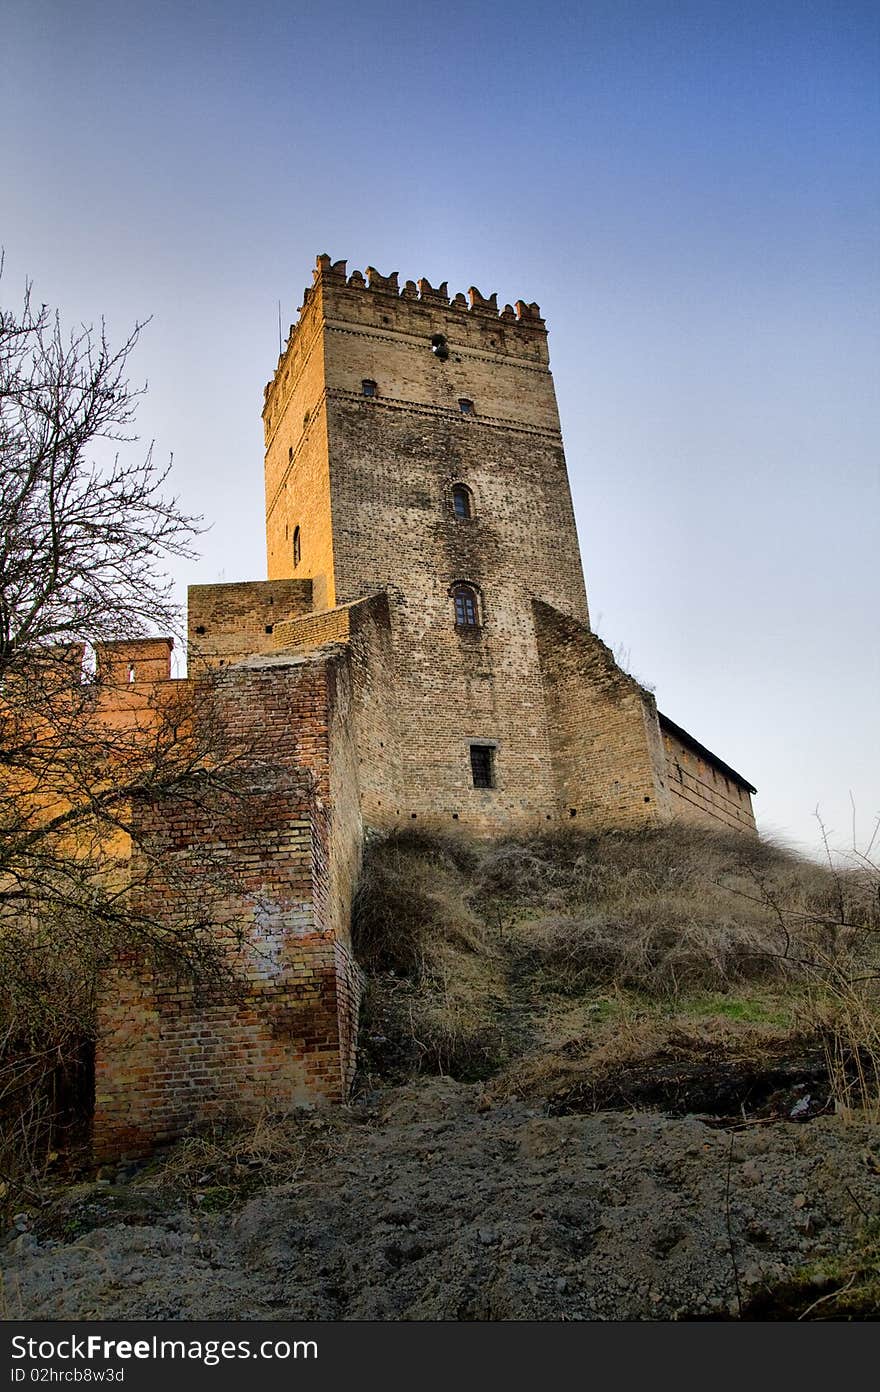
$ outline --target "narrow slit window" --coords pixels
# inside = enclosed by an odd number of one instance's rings
[[[473,786],[477,788],[491,788],[495,787],[494,766],[494,746],[475,744],[470,746],[470,757]]]
[[[301,556],[301,536],[300,527],[296,526],[294,530],[293,539],[293,564],[295,568],[300,564]]]
[[[473,516],[472,503],[472,496],[469,489],[464,485],[456,485],[453,489],[453,508],[456,518],[469,519]]]
[[[477,595],[472,586],[462,584],[455,587],[453,591],[456,626],[460,628],[478,628],[480,621]]]

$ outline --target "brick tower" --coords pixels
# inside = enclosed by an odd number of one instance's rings
[[[322,254],[264,400],[268,581],[193,587],[190,592],[190,653],[221,667],[272,654],[344,657],[349,693],[334,715],[350,735],[359,808],[367,825],[429,824],[491,833],[573,819],[592,827],[629,826],[680,818],[754,830],[749,782],[658,711],[653,695],[618,666],[608,648],[592,633],[543,321],[536,303],[499,306],[472,287],[468,296],[368,270],[365,276]]]
[[[346,274],[345,264],[322,256],[264,404],[269,579],[311,579],[316,606],[330,608],[385,591],[391,598],[393,664],[388,673],[398,722],[399,815],[502,823],[556,812],[540,659],[531,602],[539,598],[583,625],[589,617],[544,326],[536,304],[503,308],[471,288],[469,302],[423,280],[398,288],[397,276]]]

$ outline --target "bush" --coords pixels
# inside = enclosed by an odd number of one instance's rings
[[[473,868],[476,856],[469,846],[412,833],[400,833],[368,845],[353,914],[353,946],[358,959],[371,972],[390,971],[417,981],[430,975],[441,944],[452,944],[467,951],[479,952],[487,946],[484,925],[467,902],[465,873]]]

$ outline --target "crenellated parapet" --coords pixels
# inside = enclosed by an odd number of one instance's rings
[[[332,318],[341,294],[349,298],[342,318],[353,312],[351,292],[364,297],[361,311],[367,318],[374,312],[367,308],[372,300],[377,324],[388,324],[395,315],[388,302],[396,301],[400,309],[445,313],[451,332],[454,321],[472,325],[466,336],[475,342],[474,334],[485,336],[495,323],[500,328],[524,331],[519,338],[529,356],[543,351],[536,344],[546,336],[546,327],[537,303],[518,300],[499,309],[497,291],[485,296],[475,285],[451,295],[447,280],[435,285],[428,278],[406,279],[401,285],[398,270],[385,275],[373,266],[348,271],[346,259],[334,261],[327,253],[317,256],[311,284],[304,291],[297,322],[289,327],[287,338],[281,348],[275,378],[266,384],[264,398],[268,412],[271,389],[301,356],[299,348],[311,341],[310,324],[324,316]]]
[[[406,281],[400,288],[397,270],[385,276],[374,267],[367,266],[365,273],[355,269],[348,275],[346,260],[334,261],[325,253],[318,256],[313,274],[313,285],[304,291],[304,308],[315,287],[327,282],[372,293],[419,301],[424,304],[445,306],[481,316],[498,318],[532,327],[544,328],[538,304],[516,300],[515,307],[507,304],[499,311],[496,291],[485,297],[476,286],[470,286],[466,295],[460,292],[451,297],[446,280],[436,287],[425,277]]]

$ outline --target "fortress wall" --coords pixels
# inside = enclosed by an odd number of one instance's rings
[[[672,797],[672,811],[675,819],[691,824],[710,825],[717,828],[757,833],[749,789],[716,764],[678,738],[665,728],[663,734],[667,785]]]
[[[233,664],[253,654],[273,651],[276,646],[274,631],[278,624],[309,613],[312,607],[312,582],[307,579],[280,579],[276,580],[189,586],[188,592],[188,660],[190,675],[196,675],[200,670]]]
[[[204,903],[225,922],[230,959],[241,979],[237,986],[208,986],[153,973],[134,957],[120,964],[101,1001],[93,1143],[97,1155],[137,1154],[223,1112],[254,1113],[324,1100],[344,1100],[352,1076],[362,978],[350,949],[350,907],[359,868],[362,838],[350,724],[350,698],[345,662],[259,659],[224,673],[213,690],[214,717],[228,747],[247,745],[250,768],[241,794],[216,794],[207,786],[182,787],[138,804],[138,832],[157,863],[183,873],[192,901],[181,903],[180,881],[154,876],[132,892],[136,908],[173,928],[189,921],[195,904]],[[139,851],[132,856],[133,884],[138,885]]]
[[[659,731],[653,697],[617,665],[609,649],[587,628],[543,603],[535,602],[534,613],[544,680],[553,764],[561,817],[591,829],[646,826],[668,817],[669,798],[661,773],[663,766]]]
[[[123,687],[140,683],[150,683],[169,679],[173,639],[167,637],[119,640],[99,642],[95,646],[97,681],[110,686]],[[72,652],[79,650],[78,662],[82,663],[83,645],[76,645]]]
[[[391,620],[391,602],[385,593],[351,606],[350,614],[351,631],[349,653],[353,695],[353,726],[355,730],[362,815],[365,825],[376,829],[399,824],[402,786],[399,674],[395,665]]]
[[[347,640],[350,632],[349,605],[342,605],[332,609],[314,613],[277,625],[275,630],[274,639],[278,649],[291,652],[310,652],[327,643],[341,643]]]

